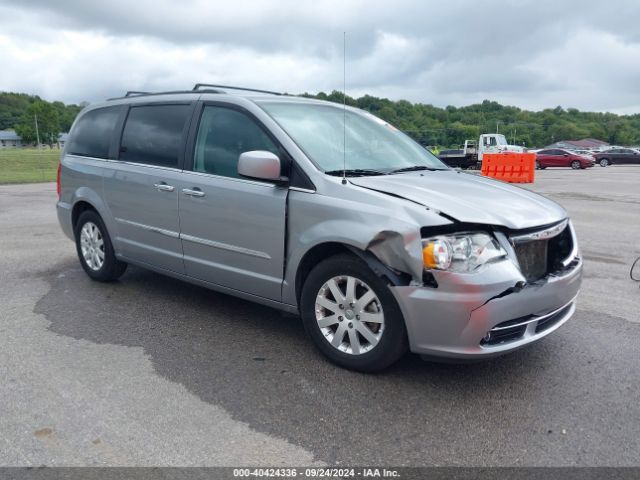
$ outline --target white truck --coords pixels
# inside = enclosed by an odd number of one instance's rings
[[[509,145],[504,135],[495,133],[496,134],[481,134],[477,142],[473,140],[466,140],[463,149],[442,150],[438,156],[443,162],[452,167],[476,169],[480,168],[483,156],[486,153],[515,152],[520,153],[524,153],[524,148],[516,145]]]

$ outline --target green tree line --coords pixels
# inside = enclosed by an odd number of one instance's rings
[[[626,115],[598,112],[583,112],[576,109],[557,107],[534,112],[485,100],[481,103],[462,107],[449,106],[442,108],[428,104],[412,103],[405,100],[394,101],[369,95],[356,98],[346,96],[346,103],[368,111],[397,126],[422,144],[446,147],[455,147],[463,144],[466,139],[477,139],[481,133],[492,133],[498,131],[506,136],[510,143],[532,147],[542,147],[555,141],[593,138],[617,145],[640,145],[640,114]],[[84,105],[66,105],[61,102],[47,102],[39,97],[25,94],[0,92],[0,129],[14,129],[28,142],[35,142],[35,120],[37,116],[40,135],[42,143],[53,143],[60,132],[68,132],[75,117]],[[315,95],[303,94],[305,96],[340,103],[344,102],[342,92],[334,91],[329,94],[322,92]]]
[[[358,98],[346,97],[346,104],[366,110],[403,130],[423,145],[436,145],[444,147],[455,147],[463,144],[466,139],[477,139],[481,133],[493,133],[497,131],[505,135],[510,143],[530,147],[543,147],[556,141],[589,138],[599,139],[615,145],[640,145],[640,114],[625,115],[597,112],[582,112],[574,108],[565,109],[559,106],[555,108],[534,112],[511,106],[505,106],[493,101],[485,100],[481,103],[462,107],[449,106],[442,108],[428,104],[412,103],[405,100],[394,101],[387,99],[366,95]],[[342,92],[334,91],[329,94],[321,92],[316,95],[303,94],[305,96],[343,104]]]
[[[60,101],[48,102],[39,97],[26,94],[5,92],[0,92],[0,130],[13,129],[27,143],[35,143],[38,135],[41,143],[52,144],[56,142],[59,133],[68,132],[75,117],[82,108],[82,105],[66,105]],[[36,121],[38,127],[36,132]]]

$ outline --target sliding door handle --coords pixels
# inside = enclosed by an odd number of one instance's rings
[[[196,187],[192,188],[194,189],[182,189],[182,193],[188,196],[197,197],[203,197],[206,195],[203,191]]]
[[[167,184],[165,182],[162,182],[154,184],[154,188],[155,188],[159,191],[173,192],[175,189],[175,187]]]

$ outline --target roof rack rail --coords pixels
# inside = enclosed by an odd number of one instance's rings
[[[276,95],[287,95],[285,94],[271,91],[233,86],[207,84],[203,83],[197,83],[192,90],[183,90],[159,92],[137,91],[127,91],[125,95],[121,97],[117,97],[109,98],[108,101],[117,100],[131,97],[148,96],[189,93],[204,93],[227,94],[227,90],[234,90],[260,93]]]
[[[147,96],[153,96],[175,94],[180,94],[211,93],[224,94],[228,93],[222,90],[208,89],[203,90],[198,90],[197,92],[193,90],[184,90],[168,91],[154,92],[132,91],[128,91],[124,96],[109,98],[106,100],[109,101],[118,100],[130,97]]]
[[[193,91],[200,91],[201,87],[223,88],[224,89],[236,90],[268,94],[277,95],[284,95],[281,93],[272,91],[257,89],[234,86],[219,85],[202,83],[198,83],[194,85]]]

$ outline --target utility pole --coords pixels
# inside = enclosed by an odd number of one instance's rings
[[[499,121],[496,121],[496,134],[500,133],[499,132]]]
[[[35,121],[35,125],[37,141],[37,148],[41,147],[40,146],[40,140],[38,126],[37,117],[37,113],[34,114]]]

